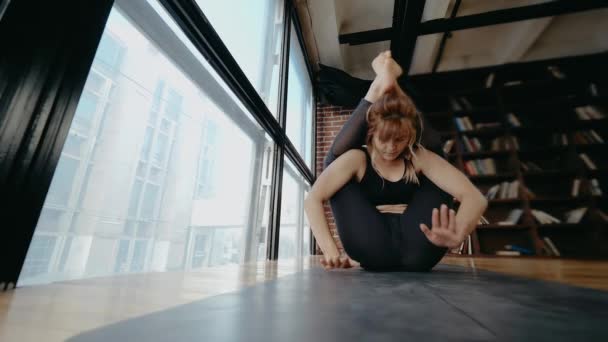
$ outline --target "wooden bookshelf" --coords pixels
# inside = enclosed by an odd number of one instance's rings
[[[560,253],[560,257],[588,259],[608,259],[608,226],[605,215],[608,211],[608,146],[608,88],[605,83],[591,78],[556,79],[549,77],[539,80],[524,80],[518,85],[504,86],[497,73],[492,87],[487,88],[482,84],[453,92],[444,91],[443,95],[449,98],[445,110],[435,109],[427,115],[432,125],[439,124],[444,140],[453,139],[455,143],[445,158],[462,171],[483,193],[496,184],[517,181],[519,191],[515,198],[492,198],[484,215],[491,223],[478,226],[471,236],[471,248],[473,256],[493,256],[506,245],[515,245],[531,251],[532,255],[521,254],[522,257],[556,258],[544,238],[548,237]],[[593,106],[604,114],[604,118],[584,120],[577,115],[575,108]],[[605,142],[575,143],[576,133],[593,129]],[[471,163],[481,163],[490,157],[495,169],[486,174],[470,174]],[[517,147],[490,149],[491,141],[500,137],[517,140]],[[560,219],[560,223],[540,224],[533,214],[533,210],[540,210]],[[588,208],[579,223],[567,223],[565,213],[582,207]],[[498,224],[513,209],[522,209],[522,215],[515,225]],[[466,116],[473,123],[490,125],[499,121],[500,127],[462,127]],[[591,196],[591,178],[599,180],[602,196]],[[586,153],[598,167],[591,171],[578,155]],[[485,149],[467,148],[464,139],[477,139]],[[571,195],[573,179],[580,179],[579,193],[575,196]],[[461,100],[466,97],[467,108],[456,108],[452,104]],[[530,168],[528,164],[541,165],[540,170],[523,170],[522,163]],[[508,119],[512,112],[522,125],[516,126]],[[591,83],[600,90],[590,95]],[[468,254],[466,245],[463,254]]]

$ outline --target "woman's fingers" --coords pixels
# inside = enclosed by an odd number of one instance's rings
[[[440,226],[445,229],[448,227],[448,209],[447,205],[443,204],[441,205],[440,216]]]
[[[359,266],[359,263],[351,259],[347,256],[341,257],[338,256],[334,257],[327,257],[323,256],[320,260],[321,265],[327,270],[338,268],[349,268]]]
[[[451,231],[456,232],[455,219],[455,210],[451,209],[450,208],[449,214],[449,218],[448,229]]]
[[[439,216],[438,209],[436,208],[434,208],[432,212],[432,227],[438,227],[439,225]]]
[[[422,223],[421,222],[420,227],[421,229],[428,239],[432,242],[434,242],[435,238],[434,237],[434,232],[430,230],[426,224]]]

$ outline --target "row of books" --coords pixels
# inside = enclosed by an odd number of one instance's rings
[[[535,209],[531,209],[531,213],[534,218],[537,222],[541,224],[545,224],[562,223],[562,220],[544,211]],[[564,219],[566,223],[580,223],[587,211],[588,207],[582,207],[570,210],[564,213]],[[521,218],[523,213],[523,209],[519,208],[515,208],[510,211],[505,219],[496,223],[499,225],[514,225],[518,224]]]
[[[486,158],[484,159],[479,159],[469,160],[464,163],[464,167],[468,174],[473,176],[478,175],[496,175],[496,166],[495,161],[491,158]]]
[[[529,255],[533,255],[534,253],[531,249],[527,248],[518,245],[506,244],[508,245],[504,245],[503,250],[499,250],[495,252],[496,255],[509,256]]]
[[[533,171],[544,171],[544,169],[536,163],[532,161],[519,161],[521,170],[526,172]],[[591,170],[597,170],[598,168],[595,162],[585,153],[579,153],[579,157],[583,162],[588,169]]]
[[[545,224],[562,223],[562,220],[558,218],[543,211],[535,209],[531,209],[531,213],[538,223]],[[574,209],[564,212],[564,218],[566,223],[579,223],[582,219],[587,211],[587,207],[582,207]]]
[[[497,128],[503,125],[499,122],[485,122],[473,124],[471,120],[467,115],[462,117],[458,117],[454,118],[455,123],[457,127],[458,131],[463,132],[470,131],[478,129],[491,128]]]
[[[577,144],[583,145],[587,144],[604,143],[603,139],[595,130],[591,129],[584,131],[575,131],[572,136],[572,143]],[[567,133],[554,133],[552,136],[552,145],[565,146],[569,145],[569,139]]]
[[[500,136],[493,139],[491,142],[489,151],[517,150],[519,149],[519,142],[517,137]],[[476,137],[470,138],[463,134],[462,139],[462,144],[464,152],[477,152],[486,150],[483,143]]]
[[[582,131],[575,131],[573,134],[573,142],[576,144],[585,144],[604,143],[604,140],[595,130],[591,129],[590,130]]]
[[[575,108],[575,112],[579,120],[590,120],[601,119],[605,118],[605,117],[604,113],[597,108],[598,107],[587,105],[589,106],[583,106],[577,107]]]
[[[589,180],[589,190],[591,195],[594,196],[601,196],[603,195],[601,187],[598,179],[597,178],[593,178]],[[578,178],[574,178],[573,181],[571,191],[571,196],[574,197],[578,197],[580,193],[581,183],[582,183],[582,179]]]
[[[496,184],[489,188],[485,196],[488,200],[495,199],[509,199],[518,198],[519,194],[519,180],[515,180],[511,182],[506,181]]]
[[[556,79],[566,79],[566,74],[557,66],[550,66],[552,65],[546,67],[550,75]],[[486,77],[485,84],[485,88],[491,88],[495,81],[496,76],[494,72],[492,72]],[[502,83],[505,87],[523,84],[523,80],[509,80],[511,81],[506,81]]]

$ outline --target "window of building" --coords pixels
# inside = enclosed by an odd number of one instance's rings
[[[288,86],[287,106],[286,129],[287,135],[309,168],[313,170],[312,147],[312,128],[314,108],[312,86],[303,53],[293,24],[291,30]]]
[[[205,267],[256,260],[266,241],[259,236],[267,233],[261,226],[267,223],[268,196],[260,197],[261,190],[271,188],[264,171],[272,168],[265,156],[272,153],[274,143],[204,59],[186,40],[175,43],[175,36],[183,37],[161,6],[138,2],[118,1],[110,15],[81,100],[71,128],[85,138],[79,147],[75,141],[67,142],[43,208],[58,209],[61,220],[42,221],[36,230],[19,283],[23,285],[119,273],[176,270],[186,267]],[[143,6],[148,15],[134,24],[121,6]],[[209,94],[223,94],[212,99]]]

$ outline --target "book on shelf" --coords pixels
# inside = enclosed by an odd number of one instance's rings
[[[479,159],[469,160],[464,163],[465,168],[470,175],[496,175],[496,166],[494,160],[491,158],[486,158],[484,159]]]
[[[587,106],[583,106],[577,107],[575,108],[575,112],[579,120],[590,120],[601,119],[605,118],[605,114],[596,107],[594,106],[589,105]]]
[[[515,180],[509,183],[508,184],[508,188],[507,195],[504,197],[502,198],[508,198],[510,199],[517,198],[519,193],[519,180]]]
[[[521,254],[521,252],[520,251],[510,250],[497,250],[496,252],[495,250],[495,255],[504,256],[520,256]]]
[[[549,237],[543,237],[543,241],[549,253],[549,255],[557,256],[561,256],[561,254],[553,242]]]
[[[530,171],[536,171],[541,172],[539,171],[544,171],[540,166],[535,163],[531,161],[523,162],[525,161],[520,161],[520,166],[522,170],[527,172]]]
[[[501,185],[500,184],[496,184],[488,189],[485,195],[486,199],[490,200],[495,199],[497,194],[500,189]]]
[[[496,138],[492,140],[491,145],[491,151],[510,150],[519,150],[519,143],[517,137],[513,136],[509,137],[503,136]]]
[[[592,129],[588,131],[594,139],[596,143],[604,143],[604,142],[603,138],[594,130]]]
[[[507,114],[507,119],[511,126],[516,127],[521,127],[521,123],[520,121],[515,114],[511,112]]]
[[[590,93],[593,97],[597,97],[599,93],[598,94],[597,85],[594,83],[590,83],[589,87],[589,91]]]
[[[600,220],[601,220],[605,223],[608,223],[608,214],[603,211],[599,209],[596,209],[597,215],[598,215]]]
[[[521,246],[508,244],[504,246],[504,249],[510,251],[517,251],[521,253],[522,254],[528,255],[532,255],[534,254],[533,251],[527,248]]]
[[[458,117],[454,118],[455,123],[457,127],[458,131],[462,132],[467,131],[473,130],[475,128],[474,127],[468,116],[463,116],[465,117]]]
[[[575,178],[573,181],[571,192],[571,196],[574,197],[578,197],[580,188],[581,180],[580,178]]]
[[[474,125],[475,129],[480,129],[497,128],[502,127],[502,124],[499,122],[485,122],[483,123],[477,123]]]
[[[523,213],[522,209],[516,208],[518,209],[512,209],[505,220],[497,222],[498,225],[516,225],[519,221]]]
[[[605,116],[604,112],[597,107],[596,106],[592,106],[588,105],[590,106],[586,106],[586,110],[593,119],[601,119],[605,118]]]
[[[495,77],[495,75],[492,71],[487,77],[485,83],[485,87],[487,88],[491,88],[493,84]]]
[[[485,225],[489,224],[489,220],[482,215],[479,220],[478,224],[483,225]]]
[[[588,168],[590,170],[597,170],[597,166],[596,165],[586,153],[579,153],[579,156],[580,158],[585,164]]]
[[[597,178],[594,178],[590,179],[590,192],[592,196],[602,196],[602,194],[603,194],[601,189],[600,184]]]
[[[511,80],[513,81],[508,81],[503,83],[504,88],[505,87],[509,87],[523,84],[523,81],[521,80]]]
[[[587,144],[604,143],[604,141],[602,137],[594,130],[592,129],[588,129],[590,130],[580,131],[575,131],[573,134],[573,140],[575,144],[579,144],[583,145]]]
[[[447,139],[443,145],[442,149],[445,154],[446,154],[450,153],[454,145],[454,139]]]
[[[559,67],[555,66],[547,66],[547,69],[552,76],[557,79],[565,79],[566,77],[566,75],[561,71]]]
[[[463,148],[466,152],[476,152],[480,151],[484,149],[482,144],[481,143],[477,137],[470,138],[466,136],[462,136]]]
[[[486,193],[486,197],[488,200],[497,199],[514,199],[519,197],[519,180],[515,180],[511,182],[505,181],[490,187]]]
[[[565,214],[566,222],[569,223],[579,223],[582,219],[587,211],[587,207],[581,207],[566,212]]]
[[[566,133],[554,133],[552,136],[552,144],[558,146],[565,146],[569,145],[569,141],[568,137]]]
[[[531,212],[534,217],[540,224],[544,224],[561,223],[561,220],[543,211],[535,209],[531,209]]]

